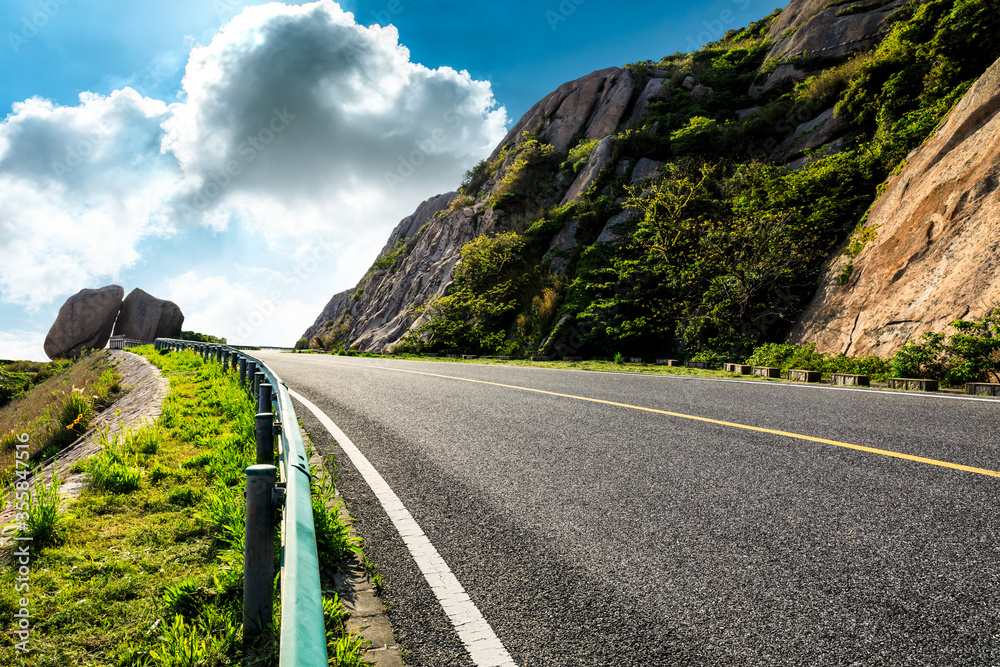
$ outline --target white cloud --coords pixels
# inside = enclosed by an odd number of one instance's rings
[[[15,105],[12,114],[0,124],[0,244],[4,249],[4,261],[0,268],[0,294],[4,301],[37,307],[63,294],[74,293],[99,276],[112,276],[138,259],[134,246],[146,235],[169,232],[170,227],[162,208],[173,190],[178,172],[174,159],[160,155],[156,147],[162,134],[159,125],[168,113],[166,105],[126,89],[106,97],[82,93],[78,107],[62,107],[36,97]]]
[[[48,361],[48,357],[44,352],[43,345],[45,334],[37,332],[17,331],[0,331],[0,359],[9,360],[19,360]]]
[[[186,256],[158,257],[156,240],[201,225],[217,231],[220,244],[230,242],[233,234],[259,236],[262,254],[257,260],[286,278],[303,258],[303,244],[318,237],[341,239],[330,260],[287,300],[275,322],[284,322],[283,342],[294,325],[296,337],[333,293],[358,280],[394,225],[427,197],[456,187],[463,172],[492,149],[505,133],[506,110],[496,107],[489,84],[447,67],[431,69],[412,62],[394,27],[362,26],[331,0],[296,6],[275,3],[247,8],[205,45],[191,50],[179,103],[168,105],[126,88],[105,96],[83,93],[78,106],[62,107],[37,97],[18,104],[0,125],[0,241],[5,261],[0,266],[0,300],[36,310],[84,288],[108,283],[136,264],[162,266],[159,285],[173,277],[170,295],[188,316],[185,328],[232,332],[243,313],[274,285],[274,275],[233,276],[222,267],[194,271]],[[235,301],[231,308],[196,285],[205,281]],[[279,335],[278,323],[258,326],[260,336]]]
[[[164,149],[178,156],[186,181],[176,200],[177,208],[191,219],[210,211],[225,211],[223,218],[245,217],[267,233],[308,235],[319,229],[351,233],[375,219],[387,228],[411,211],[399,209],[398,202],[411,206],[428,196],[457,185],[464,170],[491,150],[505,133],[506,113],[495,106],[489,83],[473,81],[469,75],[446,67],[432,70],[411,61],[394,27],[362,26],[332,1],[324,1],[292,7],[277,3],[249,8],[224,27],[209,44],[192,50],[183,82],[185,98],[165,123]],[[253,216],[250,211],[264,209],[268,214]]]

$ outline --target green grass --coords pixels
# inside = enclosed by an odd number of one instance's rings
[[[36,373],[35,378],[46,377],[44,381],[24,393],[0,409],[0,484],[7,484],[14,479],[15,434],[30,433],[28,452],[31,460],[39,460],[51,456],[86,432],[87,427],[94,414],[113,402],[123,389],[120,376],[111,368],[107,353],[102,351],[85,355],[72,362],[63,360],[46,365]],[[21,368],[34,362],[18,362],[5,368]]]
[[[73,516],[50,511],[41,519],[54,536],[30,545],[29,590],[15,592],[18,565],[9,546],[0,556],[0,664],[21,666],[120,665],[176,666],[267,665],[277,662],[273,630],[247,650],[242,639],[243,471],[254,455],[253,405],[233,378],[190,352],[160,355],[150,347],[139,349],[169,377],[171,390],[159,421],[111,438],[104,433],[104,452],[81,467],[92,473],[95,482],[70,506]],[[330,627],[331,655],[341,649],[343,665],[358,665],[363,645],[343,631],[343,610],[338,599],[327,602],[331,618],[340,619]],[[14,619],[21,595],[29,598],[32,623],[29,654],[17,650]],[[52,485],[40,497],[52,508]],[[73,530],[61,530],[71,521]]]

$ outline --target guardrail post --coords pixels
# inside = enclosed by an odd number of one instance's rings
[[[238,361],[239,357],[237,352],[232,351],[229,353],[230,359],[230,363],[234,373],[237,371],[238,365]]]
[[[274,437],[274,415],[270,412],[261,412],[256,415],[255,422],[256,460],[258,464],[271,464],[273,461]]]
[[[261,384],[266,383],[266,376],[262,371],[258,371],[254,374],[253,381],[253,392],[252,397],[254,400],[258,400],[260,389]]]
[[[249,395],[255,398],[254,389],[253,385],[257,370],[256,363],[252,361],[247,361],[246,372],[247,374],[246,379],[247,383],[246,387]]]
[[[272,493],[276,480],[276,468],[271,465],[255,465],[247,468],[246,497],[246,518],[244,564],[244,586],[243,603],[244,643],[248,644],[256,636],[272,621],[273,613],[272,590],[274,571],[274,526],[272,502]]]
[[[259,385],[258,406],[258,412],[272,412],[272,396],[273,386],[264,381]]]
[[[247,360],[241,356],[238,360],[239,378],[240,384],[241,386],[245,385],[246,380],[247,366]]]

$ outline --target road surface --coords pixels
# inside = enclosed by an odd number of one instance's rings
[[[517,665],[1000,665],[1000,476],[1000,402],[771,383],[262,352],[260,356],[295,390],[336,422],[391,487],[458,580]],[[322,450],[333,450],[340,465],[339,487],[365,540],[366,552],[384,576],[391,618],[410,665],[475,665],[469,653],[376,497],[316,418],[300,402],[297,413]]]

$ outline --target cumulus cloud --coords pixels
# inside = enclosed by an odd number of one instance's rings
[[[276,3],[247,8],[207,43],[191,50],[178,103],[169,105],[126,88],[106,96],[83,93],[77,106],[59,106],[37,97],[18,104],[0,125],[0,243],[6,254],[0,269],[0,300],[33,308],[52,304],[81,288],[107,282],[157,251],[157,238],[183,234],[195,224],[214,229],[221,244],[237,233],[260,238],[269,266],[284,277],[300,263],[303,244],[320,235],[344,239],[324,265],[267,326],[284,326],[283,340],[308,326],[328,296],[359,278],[393,226],[423,199],[456,186],[463,172],[488,153],[505,134],[506,114],[493,98],[489,84],[447,67],[431,69],[412,62],[394,27],[363,26],[331,0],[293,6]],[[276,278],[264,275],[231,276],[222,266],[216,273],[192,269],[184,256],[166,258],[163,271],[178,270],[169,294],[188,314],[193,327],[204,313],[206,330],[234,337],[240,314],[251,311]],[[206,299],[198,281],[210,283],[239,307],[229,312]],[[332,275],[345,282],[322,285]]]
[[[221,210],[231,217],[265,205],[270,209],[266,222],[285,221],[293,232],[334,226],[345,232],[393,209],[382,205],[389,198],[413,204],[445,187],[453,187],[472,162],[488,153],[505,132],[506,114],[495,106],[489,83],[472,80],[468,73],[445,67],[433,70],[412,62],[394,27],[362,26],[332,1],[291,7],[277,3],[245,9],[206,45],[192,50],[183,82],[185,98],[165,123],[164,147],[179,158],[187,188],[178,194],[177,207],[188,216]]]
[[[64,107],[36,98],[14,105],[13,112],[0,125],[0,247],[4,247],[4,261],[0,269],[0,294],[6,302],[37,306],[63,294],[75,292],[98,276],[112,276],[137,260],[136,243],[149,234],[164,233],[171,227],[163,211],[179,175],[176,161],[158,151],[163,132],[160,125],[168,114],[167,105],[126,89],[107,96],[83,94],[77,107]]]

